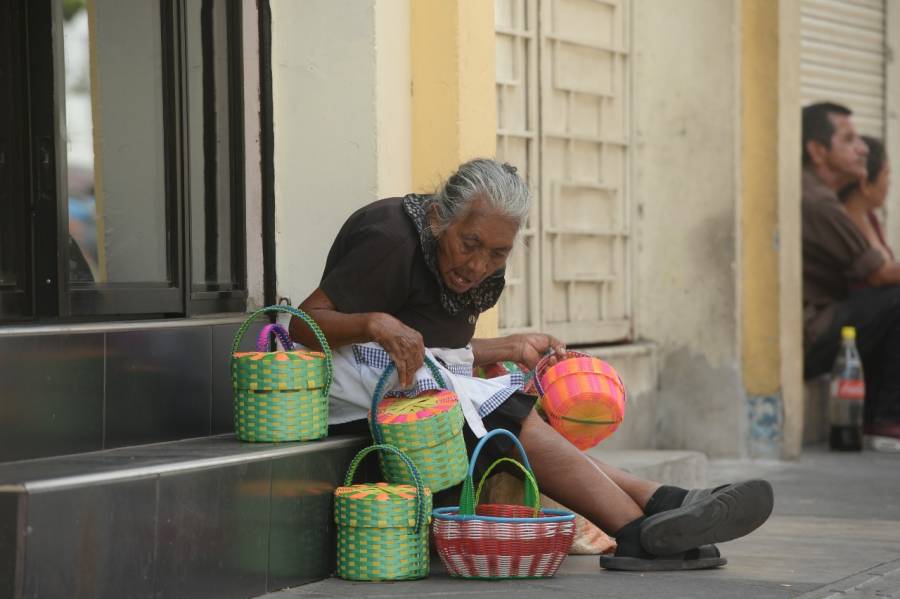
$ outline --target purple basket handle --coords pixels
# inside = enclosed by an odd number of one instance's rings
[[[270,333],[275,333],[285,351],[292,351],[294,346],[287,332],[282,325],[276,323],[272,323],[264,326],[260,332],[257,342],[257,350],[261,352],[267,352],[269,345],[269,337]]]

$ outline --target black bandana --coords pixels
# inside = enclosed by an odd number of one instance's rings
[[[505,284],[504,269],[499,270],[488,277],[477,286],[461,294],[456,293],[446,288],[437,266],[437,240],[433,234],[427,220],[424,204],[426,197],[416,194],[411,194],[404,197],[403,206],[406,213],[414,223],[419,234],[420,244],[426,263],[429,269],[435,276],[439,286],[442,306],[451,315],[455,315],[462,310],[471,310],[477,313],[481,313],[495,305],[501,294]]]

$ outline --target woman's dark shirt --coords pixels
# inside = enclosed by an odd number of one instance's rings
[[[427,267],[415,226],[402,207],[403,198],[390,198],[377,201],[360,209],[350,216],[339,232],[329,252],[320,287],[340,312],[348,313],[386,312],[422,334],[425,346],[455,348],[466,346],[473,336],[478,313],[465,309],[452,316],[442,307],[437,276]]]

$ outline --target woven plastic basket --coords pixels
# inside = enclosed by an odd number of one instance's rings
[[[368,447],[359,452],[352,461],[345,478],[344,485],[335,490],[335,522],[337,526],[337,576],[347,580],[370,581],[419,579],[428,576],[430,561],[428,535],[432,497],[431,492],[423,485],[412,462],[396,447],[381,444]],[[409,471],[414,485],[394,485],[382,482],[352,485],[353,478],[361,460],[372,451],[397,455]]]
[[[231,368],[234,397],[234,419],[236,436],[241,441],[263,442],[308,441],[327,436],[328,412],[328,398],[333,376],[332,353],[325,337],[313,319],[303,312],[289,306],[270,306],[256,311],[248,317],[237,332],[232,348]],[[237,352],[241,339],[255,318],[267,312],[282,312],[291,314],[303,320],[313,331],[324,352],[287,348],[283,351]]]
[[[495,429],[480,440],[473,453],[461,494],[459,507],[437,508],[433,513],[433,532],[437,551],[448,572],[455,577],[482,579],[543,578],[553,576],[567,555],[575,534],[575,514],[566,510],[540,507],[540,493],[528,460],[520,443],[512,433],[503,429]],[[525,505],[492,504],[478,505],[484,483],[494,468],[501,463],[508,463],[521,469],[525,477]],[[509,458],[502,458],[491,464],[479,484],[477,491],[473,492],[473,474],[476,461],[484,444],[496,435],[504,435],[513,439],[522,456],[522,464]]]
[[[564,359],[552,365],[548,364],[553,355],[545,356],[535,367],[534,383],[539,394],[538,407],[555,429],[581,450],[589,449],[614,433],[624,418],[626,399],[626,392],[620,377],[608,363],[584,353],[569,351]]]
[[[448,390],[428,390],[413,398],[397,397],[383,398],[388,379],[395,368],[392,362],[384,371],[375,390],[369,415],[370,425],[375,443],[384,443],[396,446],[407,455],[415,465],[424,485],[435,492],[452,487],[464,479],[468,464],[468,459],[463,433],[464,416],[456,394]],[[386,479],[391,482],[411,484],[408,468],[396,455],[389,453],[380,453],[379,458]],[[425,361],[439,385],[447,387],[440,372],[430,358],[426,357]]]

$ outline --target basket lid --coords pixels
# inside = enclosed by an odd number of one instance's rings
[[[377,483],[364,483],[338,487],[334,492],[335,502],[335,523],[343,525],[365,527],[387,528],[400,527],[415,527],[417,506],[416,489],[413,485],[379,482]],[[426,486],[423,490],[422,499],[426,515],[431,511],[431,492]]]
[[[336,497],[346,497],[355,501],[385,502],[390,501],[414,500],[416,495],[416,489],[414,486],[405,484],[391,484],[384,482],[378,482],[376,483],[363,483],[346,486],[340,486],[334,492]],[[430,495],[430,491],[426,488],[425,493]]]
[[[399,397],[390,397],[383,400],[378,407],[377,420],[378,424],[396,424],[420,421],[441,414],[451,411],[458,403],[457,395],[453,392],[448,390],[428,390],[413,398]]]
[[[268,352],[251,351],[249,352],[235,352],[233,355],[234,359],[256,361],[261,360],[281,362],[299,360],[305,361],[314,360],[325,360],[325,354],[321,352],[309,350],[301,350],[285,351]]]
[[[326,387],[329,373],[327,360],[322,352],[304,350],[266,352],[236,352],[232,355],[231,366],[233,386],[236,390],[245,389],[256,391],[262,390],[267,391],[275,390],[290,391],[318,389]]]

